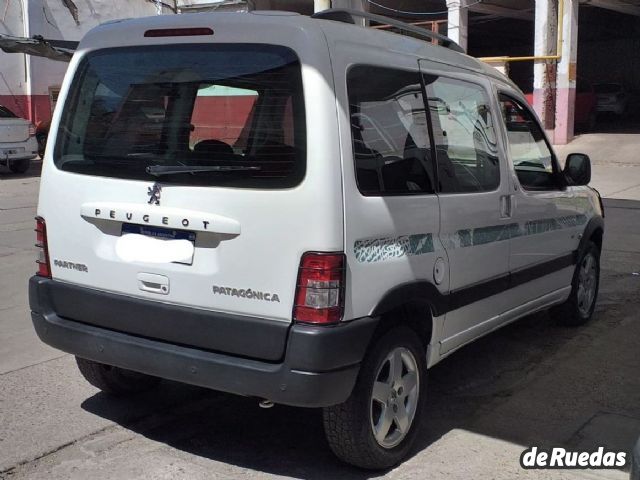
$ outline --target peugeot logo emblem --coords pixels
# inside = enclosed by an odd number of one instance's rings
[[[160,184],[156,183],[153,186],[148,188],[148,194],[150,197],[148,203],[148,204],[153,205],[153,204],[158,205],[160,205],[160,201],[161,193],[162,188]]]

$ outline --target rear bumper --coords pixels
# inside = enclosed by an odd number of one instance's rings
[[[345,402],[354,387],[360,364],[377,323],[377,319],[365,318],[331,327],[321,327],[305,325],[292,325],[288,331],[284,356],[280,361],[272,362],[248,358],[250,353],[240,356],[170,343],[88,324],[88,319],[62,317],[56,311],[55,286],[61,282],[32,276],[29,287],[29,293],[33,324],[40,339],[51,346],[83,358],[168,379],[241,395],[259,397],[283,404],[308,407],[322,407]],[[127,297],[122,296],[118,309],[127,309]],[[104,306],[113,316],[119,313],[105,302]],[[141,300],[129,299],[135,307],[139,309]],[[150,308],[158,308],[157,302],[147,302]],[[75,286],[74,291],[90,290]]]
[[[0,163],[5,163],[9,160],[35,159],[38,154],[38,145],[35,137],[31,137],[27,140],[22,142],[0,143]],[[7,153],[10,151],[14,152],[16,153]]]

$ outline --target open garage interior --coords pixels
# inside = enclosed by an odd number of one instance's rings
[[[364,1],[363,5],[371,12],[390,16],[447,34],[463,46],[471,56],[482,58],[507,73],[526,94],[542,120],[555,144],[569,143],[576,133],[595,132],[640,132],[640,61],[636,53],[640,45],[640,0],[591,0],[583,1],[563,0],[561,5],[555,0],[407,0],[396,2],[386,0]]]

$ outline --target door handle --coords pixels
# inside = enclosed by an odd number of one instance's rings
[[[146,273],[139,273],[137,277],[139,289],[146,292],[154,293],[164,295],[169,295],[169,278],[165,276],[161,275]]]
[[[511,218],[513,213],[513,195],[504,195],[500,197],[500,214],[501,218]]]

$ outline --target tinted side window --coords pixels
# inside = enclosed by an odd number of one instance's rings
[[[491,191],[497,189],[500,183],[500,171],[496,131],[489,103],[489,97],[481,86],[471,83],[458,80],[426,75],[425,79],[434,132],[434,137],[437,153],[439,188],[442,193],[457,193]]]
[[[434,193],[433,170],[424,101],[418,73],[368,66],[356,66],[348,72],[348,90],[352,137],[358,187],[364,195],[402,195]]]
[[[503,118],[505,122],[511,156],[519,181],[523,188],[533,190],[545,190],[558,188],[554,166],[553,154],[546,141],[541,128],[536,120],[530,112],[520,104],[507,96],[501,95],[500,100]]]

